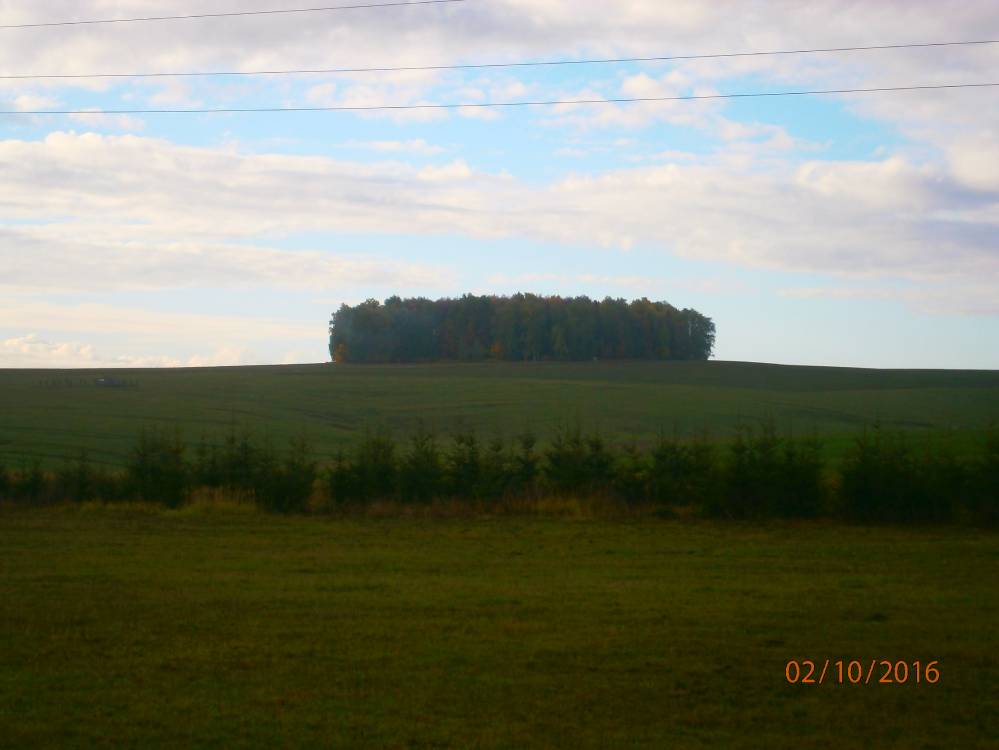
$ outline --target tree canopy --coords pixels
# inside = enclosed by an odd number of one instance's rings
[[[680,310],[665,302],[605,298],[601,302],[584,296],[568,297],[517,294],[510,297],[465,295],[457,299],[438,299],[389,297],[383,304],[373,298],[355,306],[342,305],[331,317],[329,349],[334,362],[378,363],[492,359],[510,361],[621,359],[681,360],[707,360],[712,354],[716,329],[711,319],[691,309]]]

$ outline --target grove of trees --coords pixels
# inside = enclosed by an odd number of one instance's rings
[[[330,354],[335,362],[377,363],[491,359],[511,361],[619,359],[706,360],[712,355],[716,329],[711,319],[691,309],[680,310],[665,302],[653,302],[645,298],[629,302],[623,299],[592,300],[585,296],[567,297],[517,294],[510,297],[465,295],[458,299],[390,298],[381,303],[372,299],[355,306],[342,305],[330,320]]]

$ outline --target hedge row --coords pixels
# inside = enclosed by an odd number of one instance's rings
[[[574,428],[562,429],[542,448],[531,434],[482,441],[473,431],[461,431],[444,440],[422,429],[402,443],[383,433],[368,433],[354,448],[321,467],[306,439],[298,438],[279,452],[267,441],[233,431],[218,442],[201,441],[190,448],[178,434],[156,429],[140,434],[125,472],[114,474],[97,469],[84,456],[49,474],[34,463],[11,471],[0,464],[0,497],[25,502],[139,499],[176,507],[185,503],[197,487],[218,488],[250,498],[270,512],[304,512],[315,495],[328,507],[360,505],[384,499],[417,504],[452,498],[488,503],[526,496],[604,496],[631,505],[692,508],[708,516],[737,519],[834,517],[862,523],[941,523],[955,521],[992,525],[999,521],[999,432],[989,433],[975,456],[961,458],[941,445],[916,448],[903,436],[872,427],[858,438],[837,470],[827,467],[816,439],[791,439],[766,426],[741,430],[733,441],[721,446],[704,440],[680,441],[663,436],[650,447],[612,446],[599,435]]]

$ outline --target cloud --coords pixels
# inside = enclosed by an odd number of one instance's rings
[[[325,357],[326,326],[323,320],[308,322],[264,316],[230,315],[155,310],[128,304],[59,302],[46,295],[7,294],[0,297],[0,317],[3,332],[0,336],[0,367],[160,367],[262,364],[292,353],[302,356],[297,361],[323,361]]]
[[[856,286],[792,287],[779,290],[779,296],[802,299],[866,300],[901,302],[915,311],[928,314],[943,315],[999,316],[999,298],[994,285],[972,281],[957,287],[947,286],[914,286],[904,287],[883,285],[877,286]]]
[[[105,113],[96,108],[91,112],[79,112],[68,116],[71,120],[97,129],[133,132],[142,131],[145,127],[145,122],[141,118],[130,115]]]
[[[419,288],[438,284],[454,275],[448,269],[431,265],[367,259],[358,254],[351,255],[196,241],[176,242],[168,230],[140,225],[102,226],[57,223],[0,228],[0,262],[4,269],[0,287],[27,291],[80,291],[89,292],[135,290],[209,288],[256,288],[330,290],[362,285],[401,288]]]
[[[211,345],[214,349],[218,341],[234,341],[242,345],[257,340],[310,340],[323,335],[323,323],[309,325],[301,322],[264,317],[213,315],[179,312],[163,312],[132,306],[95,303],[63,304],[41,300],[30,295],[7,295],[0,302],[0,319],[6,329],[57,331],[64,333],[90,335],[97,330],[104,334],[131,334],[140,335],[150,341],[176,342],[179,338],[198,346]]]
[[[332,82],[322,84],[314,85],[307,90],[305,96],[307,101],[311,104],[318,106],[327,106],[337,101],[335,95],[338,89],[337,83]]]
[[[363,82],[344,84],[329,83],[313,86],[306,91],[306,99],[312,106],[350,109],[355,110],[354,114],[367,118],[382,118],[401,123],[428,122],[440,121],[448,117],[448,110],[434,108],[390,109],[394,107],[434,104],[428,97],[433,87],[429,82],[423,81],[396,83],[382,79],[375,82]],[[379,110],[379,106],[391,108]]]
[[[655,243],[688,257],[728,261],[740,265],[789,270],[858,275],[885,273],[913,276],[999,273],[999,257],[995,249],[996,225],[976,215],[983,206],[995,206],[999,197],[970,194],[941,170],[922,168],[888,159],[879,164],[822,163],[791,170],[765,172],[708,164],[678,165],[620,170],[604,174],[568,178],[549,188],[532,219],[537,230],[570,243],[587,236],[610,246],[625,247],[639,241]]]
[[[423,139],[413,139],[404,141],[396,140],[368,141],[350,141],[343,146],[353,149],[363,149],[386,153],[405,153],[429,156],[440,154],[448,151],[443,147],[429,143]]]
[[[968,136],[947,146],[947,156],[956,176],[972,189],[995,192],[999,191],[999,144],[994,131],[988,132],[983,131]]]
[[[50,368],[83,369],[185,367],[206,367],[260,364],[259,360],[250,350],[227,347],[221,347],[212,352],[192,356],[185,359],[164,355],[104,355],[91,345],[77,341],[67,341],[55,342],[44,339],[33,333],[0,341],[0,368]]]
[[[666,3],[620,0],[610,15],[603,0],[497,0],[493,2],[399,8],[383,12],[333,12],[183,23],[158,23],[130,25],[128,35],[113,26],[90,26],[86,34],[11,34],[0,49],[0,70],[37,73],[122,72],[135,69],[137,59],[145,70],[254,70],[331,67],[330,50],[356,68],[605,57],[674,55],[869,45],[976,38],[995,21],[990,3],[946,3],[947,31],[943,38],[937,14],[927,13],[924,4],[900,0],[853,4],[845,14],[839,1],[714,4],[688,0]],[[276,103],[307,103],[341,106],[424,103],[474,96],[500,100],[582,95],[608,99],[615,95],[649,96],[745,89],[747,80],[766,88],[882,86],[990,81],[999,59],[999,44],[958,47],[676,61],[646,64],[640,73],[601,66],[571,67],[575,88],[520,80],[500,70],[357,72],[286,80],[263,76],[244,85],[228,79],[198,81],[199,99],[188,96],[184,82],[158,84],[157,101],[232,103],[251,90],[258,105],[261,83]],[[880,119],[913,141],[930,146],[950,161],[956,175],[975,188],[999,172],[999,109],[978,106],[990,92],[980,90],[837,96],[861,117]],[[705,129],[723,140],[739,127],[721,117],[729,105],[721,102],[672,102],[537,110],[547,124],[577,128],[642,128],[661,123]],[[6,17],[28,23],[68,17],[146,14],[145,0],[119,0],[112,11],[104,0],[53,0],[5,10]],[[75,80],[0,82],[14,96],[40,96],[39,90],[118,89],[112,81]],[[450,115],[441,109],[360,113],[403,122],[437,121]],[[789,150],[803,145],[775,130],[750,137],[759,149]],[[468,108],[454,113],[466,117],[499,117],[500,112]],[[242,10],[239,0],[218,0],[217,11]],[[305,95],[295,89],[294,80],[306,80]],[[115,128],[134,131],[138,125],[118,123]],[[26,71],[24,60],[35,60],[38,67]]]
[[[196,235],[203,243],[214,237],[283,235],[316,230],[364,231],[461,230],[461,214],[468,209],[449,188],[459,182],[465,192],[472,177],[483,182],[503,182],[503,178],[474,174],[463,161],[423,169],[395,163],[369,165],[311,156],[241,154],[232,150],[178,146],[165,141],[129,136],[102,136],[94,134],[52,133],[42,141],[0,141],[0,168],[6,177],[0,187],[0,213],[11,219],[47,219],[54,215],[73,217],[83,223],[93,216],[101,216],[100,226],[116,225],[122,232],[139,223],[178,237]],[[436,189],[426,189],[431,180]],[[37,200],[42,190],[46,200]]]
[[[276,238],[307,231],[463,235],[471,239],[504,237],[623,249],[642,244],[691,258],[723,261],[742,266],[859,276],[882,275],[946,282],[999,275],[999,193],[973,189],[942,165],[913,162],[898,154],[870,162],[771,163],[761,170],[751,157],[741,164],[719,158],[574,175],[542,185],[478,172],[461,160],[421,168],[393,162],[360,164],[323,157],[241,153],[233,149],[197,148],[133,136],[56,133],[39,142],[0,141],[0,216],[24,222],[46,222],[59,215],[60,224],[9,226],[4,232],[8,283],[40,289],[50,277],[56,289],[76,275],[91,279],[114,268],[134,284],[143,277],[166,286],[231,276],[230,283],[321,287],[327,279],[396,280],[402,283],[430,282],[439,269],[365,261],[362,256],[347,257],[236,245],[239,238]]]
[[[467,180],[473,176],[473,172],[464,160],[457,160],[448,164],[437,166],[431,166],[421,169],[418,174],[419,179],[432,182],[450,182],[458,180]]]
[[[187,108],[195,108],[204,106],[203,100],[193,97],[191,93],[191,87],[187,82],[179,80],[171,80],[158,86],[158,90],[147,98],[149,106],[160,108],[174,107]]]
[[[45,110],[50,110],[60,105],[59,100],[54,98],[45,96],[28,94],[21,94],[14,99],[14,109],[19,112],[23,112]]]
[[[260,359],[247,348],[221,347],[206,355],[194,355],[187,360],[187,367],[203,367],[236,366],[250,364],[260,364]]]
[[[709,129],[724,106],[722,102],[714,100],[682,101],[640,101],[628,103],[613,103],[613,99],[649,99],[673,97],[684,95],[714,93],[706,89],[690,89],[667,82],[666,77],[659,81],[643,73],[620,81],[593,81],[586,88],[553,92],[550,99],[568,102],[590,102],[582,104],[559,104],[543,110],[542,123],[550,127],[570,127],[577,130],[624,128],[634,130],[658,123],[704,129]]]
[[[656,277],[631,275],[533,273],[516,274],[494,274],[488,278],[490,285],[506,288],[514,288],[534,291],[539,289],[563,296],[572,295],[572,289],[583,286],[599,288],[605,290],[626,290],[630,295],[647,297],[660,300],[679,291],[702,294],[732,294],[745,292],[747,286],[740,281],[713,277]]]
[[[71,367],[94,366],[96,357],[92,346],[75,341],[54,343],[41,339],[36,334],[28,334],[24,336],[0,340],[0,367]]]
[[[660,3],[643,0],[619,0],[609,14],[605,0],[495,0],[491,2],[390,9],[380,12],[340,12],[130,25],[127,35],[113,25],[88,27],[87,33],[11,33],[0,50],[0,69],[36,73],[123,72],[136,69],[137,59],[145,70],[254,70],[331,67],[331,54],[357,68],[489,62],[816,48],[942,39],[938,15],[909,0],[853,4],[847,14],[838,0],[819,0],[805,4],[780,0],[764,4],[705,3],[694,0]],[[826,83],[891,85],[900,83],[988,79],[999,54],[994,45],[976,47],[678,61],[647,66],[649,73],[634,76],[623,88],[641,93],[689,87],[697,80],[715,88],[728,80],[752,78],[781,84]],[[336,102],[422,100],[440,82],[452,82],[451,90],[461,90],[466,75],[433,71],[400,71],[392,73],[337,75]],[[104,0],[51,0],[4,10],[6,19],[35,22],[58,18],[148,14],[146,0],[120,0],[111,6]],[[945,3],[947,39],[972,39],[995,21],[990,3]],[[909,122],[918,96],[880,97],[882,113],[898,122]],[[246,8],[239,0],[217,0],[212,9],[221,12]],[[586,70],[593,84],[611,74],[605,66]],[[525,84],[512,84],[504,93],[513,99],[526,93]],[[94,86],[90,80],[51,82],[60,87]],[[439,113],[398,113],[398,117],[443,116]],[[231,81],[219,80],[213,91],[231,85]],[[967,123],[976,119],[969,111],[963,117]],[[29,71],[24,60],[36,61]]]

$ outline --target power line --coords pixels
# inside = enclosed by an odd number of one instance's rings
[[[309,13],[361,9],[430,5],[465,2],[465,0],[412,0],[403,2],[370,3],[334,6],[302,8],[192,14],[182,15],[69,21],[0,25],[0,30],[104,24],[206,19],[245,16],[254,16]]]
[[[396,105],[341,106],[263,107],[235,108],[65,110],[0,111],[0,115],[86,115],[109,114],[118,115],[260,113],[301,112],[345,112],[487,108],[570,105],[588,105],[751,98],[849,94],[997,87],[999,82],[978,83],[918,85],[869,88],[856,88],[716,94],[683,95],[663,97],[653,97],[497,102],[439,103]]]
[[[185,77],[328,74],[341,74],[454,70],[554,66],[564,66],[693,60],[848,52],[999,44],[999,40],[968,40],[959,41],[803,49],[639,57],[536,61],[501,63],[480,63],[439,65],[298,69],[239,71],[107,73],[81,74],[42,74],[0,75],[0,80],[121,78]]]

